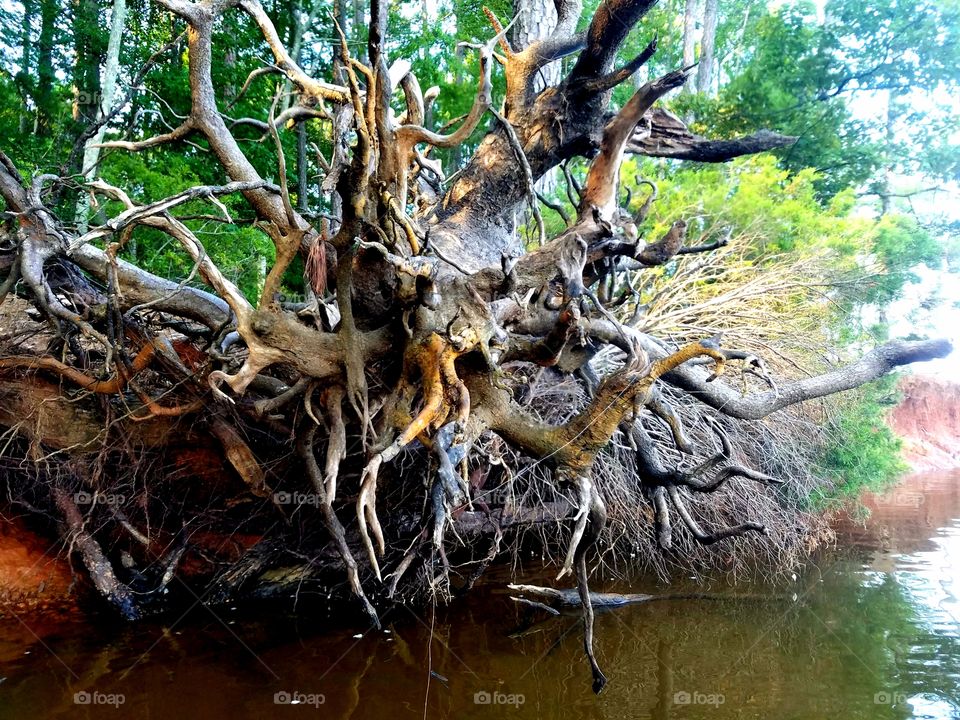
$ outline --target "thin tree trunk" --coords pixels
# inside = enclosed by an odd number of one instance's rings
[[[110,31],[102,82],[96,118],[100,118],[111,109],[115,99],[119,66],[119,59],[126,16],[126,0],[114,0],[111,16]],[[87,180],[93,180],[99,159],[100,149],[96,146],[102,142],[106,130],[105,126],[99,129],[96,134],[87,141],[84,151],[82,165],[82,173]],[[80,193],[77,204],[76,221],[80,232],[87,232],[87,215],[89,208],[89,199],[86,193]]]
[[[450,170],[451,174],[459,170],[463,162],[463,155],[462,144],[457,144],[450,150]],[[454,80],[454,87],[460,87],[463,82],[463,77],[461,69],[464,52],[461,46],[458,45],[455,49],[456,65]]]
[[[894,169],[892,159],[892,150],[895,142],[896,132],[896,119],[898,115],[899,100],[901,93],[892,89],[888,94],[888,102],[885,127],[885,147],[886,161],[884,167],[882,185],[880,192],[881,208],[881,216],[887,215],[893,211],[893,177]]]
[[[536,41],[546,39],[553,33],[557,23],[557,13],[553,0],[514,0],[514,14],[519,16],[513,32],[513,44],[515,49],[521,50]],[[546,86],[556,85],[560,81],[561,62],[553,62],[543,67],[538,73],[534,81],[535,90],[540,91]]]
[[[17,84],[23,97],[26,98],[29,91],[29,75],[32,64],[32,24],[35,13],[35,0],[23,0],[24,14],[21,32],[21,71],[23,80]],[[30,115],[25,104],[19,117],[19,131],[21,135],[29,131]]]
[[[236,98],[237,88],[232,80],[233,75],[232,72],[235,69],[237,61],[237,54],[235,48],[227,48],[224,54],[224,66],[230,73],[231,80],[224,85],[223,93],[225,101],[232,101]]]
[[[306,29],[312,26],[320,9],[320,3],[316,0],[306,0],[305,9],[296,8],[292,14],[290,53],[297,63],[302,65],[303,61],[302,56],[303,39]],[[284,82],[284,94],[279,105],[279,112],[288,108],[293,102],[293,86],[289,79]],[[337,57],[336,51],[333,58]]]
[[[351,27],[347,4],[350,0],[334,0],[334,15],[342,31],[346,37],[351,37]],[[339,230],[339,220],[342,216],[342,198],[335,188],[329,195],[330,213],[336,220],[331,223],[330,228],[331,234]],[[342,65],[339,49],[339,42],[335,41],[332,48],[333,64],[333,76],[336,82],[346,85],[346,72]],[[308,296],[314,294],[308,282],[307,287]]]
[[[519,16],[513,32],[513,42],[515,49],[521,50],[534,42],[548,38],[555,30],[558,19],[556,8],[553,0],[514,0],[514,14]],[[547,87],[555,86],[561,81],[562,63],[557,61],[544,66],[538,73],[534,80],[534,89],[538,92]],[[551,195],[557,187],[557,177],[555,171],[547,173],[536,182],[536,190],[545,195]]]
[[[362,29],[366,23],[365,5],[363,0],[353,0],[352,36],[358,45],[351,49],[362,62],[366,62],[367,51],[365,43],[360,42]]]
[[[298,182],[297,199],[297,209],[302,212],[308,211],[308,172],[307,149],[307,131],[305,122],[301,121],[296,125],[297,139],[297,178]]]
[[[682,66],[687,67],[693,64],[695,60],[696,38],[696,26],[699,0],[686,0],[684,15],[684,26],[682,42]],[[692,90],[693,83],[691,77],[684,86],[684,90]]]
[[[85,128],[98,117],[101,89],[100,66],[103,59],[104,51],[99,24],[99,8],[96,0],[76,0],[74,7],[73,29],[74,51],[73,80],[75,91],[73,118],[79,128]]]
[[[35,125],[35,132],[39,135],[45,135],[49,133],[53,110],[53,84],[54,80],[53,53],[55,37],[55,23],[61,8],[57,0],[41,0],[41,27],[38,45],[38,66],[36,92],[34,94],[34,100],[37,106],[37,117]]]
[[[715,41],[718,18],[718,0],[706,0],[705,5],[703,30],[702,35],[700,56],[696,81],[698,92],[706,94],[710,92],[713,75]]]

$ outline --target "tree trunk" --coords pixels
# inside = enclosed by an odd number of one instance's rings
[[[704,20],[699,63],[697,71],[697,92],[704,94],[710,94],[713,76],[715,41],[718,18],[718,0],[705,0]]]
[[[96,113],[92,120],[98,121],[111,111],[116,98],[117,80],[119,72],[119,61],[126,16],[126,0],[113,0],[110,24],[110,30],[103,72],[102,85],[99,80],[99,67],[97,72],[98,84],[102,89],[96,99]],[[81,166],[83,176],[89,181],[94,179],[100,155],[99,145],[105,136],[106,126],[104,125],[85,143]],[[76,215],[76,221],[79,233],[85,233],[88,227],[89,197],[87,193],[81,192],[78,196]]]
[[[73,119],[81,129],[95,121],[100,112],[101,100],[101,85],[100,70],[103,59],[103,46],[99,23],[99,8],[97,0],[76,0],[74,7],[73,27],[74,55],[73,80],[75,91],[73,114]]]
[[[366,6],[363,0],[353,0],[353,12],[351,20],[351,26],[353,30],[352,36],[348,35],[348,37],[352,37],[356,44],[355,48],[352,48],[361,62],[366,62],[366,50],[364,46],[360,41],[360,34],[361,30],[366,24]]]
[[[21,96],[25,99],[30,95],[31,85],[30,72],[33,65],[32,26],[36,9],[35,0],[23,0],[23,21],[21,29],[21,53],[20,70],[17,80],[17,86]],[[19,121],[19,130],[21,135],[25,135],[29,129],[31,118],[25,103],[21,111]]]
[[[549,38],[556,28],[558,18],[554,0],[515,0],[514,5],[514,14],[518,18],[513,30],[513,46],[518,49],[526,48],[532,43]],[[562,67],[560,60],[548,64],[541,68],[534,79],[533,88],[535,92],[541,92],[544,88],[557,85],[560,80]],[[545,195],[551,195],[557,188],[557,177],[555,172],[548,172],[536,182],[536,190]]]
[[[55,111],[54,105],[53,86],[55,75],[53,60],[54,47],[56,28],[56,21],[61,9],[58,0],[40,0],[41,14],[41,27],[38,44],[37,80],[34,98],[37,108],[36,131],[38,135],[47,135],[50,131],[51,119]]]
[[[695,61],[697,36],[697,23],[700,0],[686,0],[685,5],[683,21],[682,50],[682,63],[684,67],[690,67]],[[693,90],[693,80],[691,79],[685,84],[684,90]]]
[[[512,31],[512,40],[514,48],[522,50],[534,42],[548,38],[556,28],[558,16],[553,0],[515,0],[513,12],[517,19]],[[560,81],[561,63],[557,61],[548,64],[541,68],[534,80],[534,91],[539,92],[545,87],[556,85]]]
[[[896,141],[896,122],[902,111],[900,100],[902,95],[901,91],[889,90],[885,122],[885,149],[886,159],[883,169],[883,175],[880,185],[881,216],[889,215],[893,210],[894,191],[894,177],[895,167],[892,158]]]

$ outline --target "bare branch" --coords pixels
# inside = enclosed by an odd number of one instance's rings
[[[654,157],[662,157],[712,163],[725,162],[740,156],[759,153],[791,145],[796,142],[797,138],[762,130],[752,135],[726,140],[710,140],[691,133],[680,119],[662,108],[654,110],[638,124],[637,131],[627,144],[627,152]]]
[[[597,9],[592,19],[587,35],[586,47],[580,55],[569,77],[570,84],[609,73],[620,47],[635,24],[656,4],[656,0],[603,0]]]
[[[602,219],[609,220],[617,206],[618,177],[624,150],[635,126],[656,101],[668,92],[683,85],[687,77],[687,70],[677,70],[642,86],[605,127],[599,155],[591,165],[579,211],[581,218],[591,208],[597,208]]]
[[[952,343],[945,339],[919,341],[892,341],[873,350],[854,363],[825,374],[785,384],[777,389],[744,397],[727,384],[706,382],[711,374],[696,366],[675,368],[665,376],[666,382],[687,391],[694,397],[729,416],[742,419],[760,419],[776,411],[798,403],[855,388],[885,375],[900,366],[946,357],[953,349]],[[653,357],[665,357],[667,352],[659,343],[642,333],[637,333],[632,337]],[[610,326],[601,335],[616,343],[620,332]],[[601,321],[591,321],[592,329],[599,330]]]
[[[267,43],[274,55],[277,67],[304,93],[319,99],[345,104],[350,102],[350,94],[348,88],[316,80],[305,73],[293,59],[283,44],[271,20],[258,0],[240,0],[239,7],[252,17],[259,27]]]
[[[71,241],[68,251],[72,256],[81,245],[113,235],[128,226],[139,223],[146,217],[165,214],[173,208],[198,199],[209,199],[228,194],[262,188],[266,188],[279,193],[279,188],[262,180],[243,182],[234,182],[219,186],[196,186],[159,201],[141,206],[135,206],[127,195],[120,189],[98,180],[87,185],[91,190],[123,202],[129,208],[103,225],[93,229]]]
[[[115,140],[96,144],[91,147],[124,149],[133,152],[138,152],[164,144],[184,139],[196,130],[193,118],[189,118],[170,132],[159,135],[140,141],[131,141]]]
[[[658,40],[656,35],[638,56],[634,58],[620,69],[603,77],[584,81],[583,86],[588,92],[604,92],[613,88],[632,77],[656,52]]]

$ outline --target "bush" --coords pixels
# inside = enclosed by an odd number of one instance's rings
[[[900,400],[897,390],[898,375],[891,375],[866,386],[846,397],[852,400],[829,422],[827,443],[820,461],[821,471],[827,482],[811,494],[810,503],[817,507],[825,507],[859,495],[863,490],[880,491],[889,488],[907,468],[900,455],[902,443],[885,422],[886,413]]]

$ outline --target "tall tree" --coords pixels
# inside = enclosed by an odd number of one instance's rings
[[[50,134],[55,109],[54,84],[55,78],[54,55],[54,46],[56,31],[56,24],[61,8],[58,0],[40,0],[41,16],[41,25],[38,44],[37,76],[33,97],[37,110],[36,128],[39,135]]]
[[[82,128],[95,121],[100,109],[102,88],[100,74],[105,52],[104,34],[101,32],[99,6],[98,0],[74,0],[72,25],[74,53],[72,76],[74,88],[73,120]]]
[[[35,15],[35,0],[23,0],[23,16],[21,28],[21,48],[20,69],[17,75],[17,84],[23,98],[28,98],[31,84],[30,77],[30,70],[33,66],[33,22]],[[26,105],[21,109],[20,118],[20,134],[25,135],[28,131],[31,120],[29,111]]]
[[[100,89],[99,95],[92,99],[92,103],[96,108],[96,113],[88,119],[88,124],[99,123],[100,127],[85,143],[81,163],[81,173],[88,181],[94,179],[100,155],[99,144],[103,141],[106,129],[105,116],[113,110],[115,101],[120,67],[120,53],[126,17],[126,0],[113,0],[110,21],[110,28],[101,82],[99,68],[97,72],[97,85]],[[89,210],[89,195],[82,193],[78,196],[76,220],[79,233],[87,232],[87,214]]]
[[[697,91],[701,93],[710,93],[713,76],[715,44],[718,20],[718,0],[705,0],[705,4],[701,47],[697,72]]]
[[[518,0],[513,3],[513,13],[516,19],[512,32],[512,40],[515,47],[520,49],[525,48],[535,42],[545,40],[555,31],[557,23],[557,12],[554,0]],[[545,87],[554,85],[560,80],[561,66],[559,60],[548,64],[541,68],[534,82],[538,91]]]
[[[682,60],[684,68],[692,65],[695,61],[697,39],[696,35],[698,14],[700,0],[686,0],[684,8],[683,23],[682,48]],[[692,81],[688,81],[684,88],[692,90],[693,86]]]
[[[902,172],[922,172],[936,178],[956,178],[960,157],[950,141],[949,127],[958,120],[956,111],[946,99],[960,87],[960,71],[951,59],[960,51],[960,5],[954,0],[942,3],[867,3],[860,0],[833,0],[820,18],[811,4],[785,4],[773,10],[754,8],[746,33],[753,45],[743,53],[741,65],[727,68],[730,79],[721,86],[717,102],[693,105],[703,113],[696,120],[709,130],[720,134],[768,127],[799,136],[798,144],[781,152],[784,162],[793,169],[815,166],[825,174],[820,185],[825,195],[831,195],[846,187],[866,184],[889,159]],[[888,90],[902,95],[907,112],[898,113],[896,134],[900,141],[891,146],[886,140],[886,117],[882,110]],[[877,114],[850,112],[853,100],[878,106]]]

